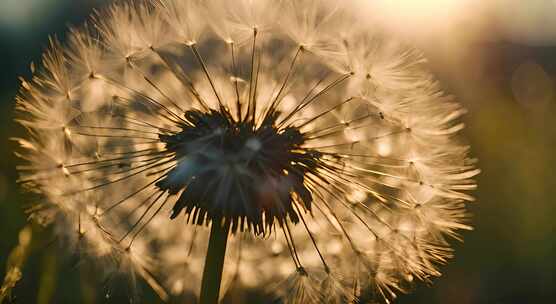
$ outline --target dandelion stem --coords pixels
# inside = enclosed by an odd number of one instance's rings
[[[223,269],[227,243],[229,228],[228,224],[222,226],[220,221],[213,219],[208,247],[203,274],[200,297],[200,304],[218,304]]]

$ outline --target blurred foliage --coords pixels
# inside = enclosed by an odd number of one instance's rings
[[[19,233],[18,237],[19,241],[18,245],[12,250],[7,260],[6,273],[3,284],[1,285],[0,292],[0,304],[4,301],[9,301],[13,298],[11,292],[22,276],[22,268],[28,255],[32,238],[32,228],[29,226],[25,226]]]
[[[475,230],[464,234],[465,244],[455,243],[456,258],[442,268],[443,277],[434,280],[431,287],[417,285],[411,294],[402,296],[397,303],[552,303],[555,296],[556,250],[555,208],[556,186],[554,175],[556,169],[556,46],[531,46],[507,39],[502,34],[491,31],[466,32],[466,24],[457,24],[449,29],[437,30],[412,40],[426,52],[433,69],[449,92],[455,95],[468,108],[465,135],[483,172],[478,178],[479,189],[476,193],[477,202],[469,205]],[[52,240],[49,232],[27,226],[23,209],[32,198],[17,188],[15,165],[19,162],[13,154],[14,144],[7,139],[21,135],[24,131],[12,121],[14,100],[18,85],[17,76],[29,76],[29,62],[40,61],[40,55],[47,43],[48,35],[53,33],[63,37],[67,23],[79,24],[101,1],[49,0],[49,12],[43,16],[37,15],[24,31],[0,26],[0,176],[0,276],[7,274],[0,293],[0,303],[10,289],[17,303],[124,303],[126,286],[110,286],[95,276],[94,266],[70,255]],[[145,303],[157,303],[158,299],[146,286],[139,286],[140,296]],[[534,63],[535,69],[519,69],[525,63]],[[31,246],[26,240],[26,234],[33,235]],[[515,74],[519,70],[526,74]]]

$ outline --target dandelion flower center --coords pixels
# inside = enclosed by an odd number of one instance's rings
[[[316,169],[319,153],[299,149],[305,141],[300,131],[292,127],[281,129],[276,126],[276,119],[279,113],[270,116],[258,126],[252,120],[236,121],[226,109],[220,111],[212,110],[206,113],[195,110],[187,111],[184,115],[185,120],[181,125],[181,131],[172,135],[161,135],[160,139],[166,146],[166,150],[174,153],[177,165],[170,171],[166,177],[157,183],[158,188],[171,194],[181,193],[173,208],[171,219],[175,218],[183,211],[190,216],[192,222],[202,224],[206,221],[222,221],[227,225],[232,225],[232,231],[249,229],[258,234],[265,233],[276,221],[281,225],[288,217],[294,224],[300,221],[293,204],[294,199],[309,212],[311,208],[312,197],[304,182],[305,173]]]

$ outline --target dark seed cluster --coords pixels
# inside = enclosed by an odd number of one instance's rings
[[[212,221],[216,221],[230,227],[232,231],[243,231],[247,229],[257,234],[267,234],[275,223],[282,225],[287,218],[294,223],[299,223],[298,206],[303,207],[305,212],[311,210],[312,195],[304,183],[305,175],[316,170],[319,160],[319,154],[300,148],[304,141],[303,135],[296,128],[290,127],[280,129],[275,126],[279,113],[270,114],[258,127],[252,120],[237,121],[223,108],[219,111],[213,110],[205,113],[193,109],[184,114],[185,120],[179,133],[172,135],[161,135],[160,139],[166,144],[166,149],[175,154],[176,167],[170,171],[166,177],[157,183],[159,189],[180,196],[173,208],[171,218],[177,217],[182,211],[186,213],[190,221],[201,225]]]

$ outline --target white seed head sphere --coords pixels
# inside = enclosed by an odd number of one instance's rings
[[[18,120],[28,131],[28,138],[18,140],[22,148],[17,154],[27,162],[19,168],[23,185],[43,198],[31,211],[31,217],[51,226],[72,248],[102,264],[107,274],[123,272],[144,278],[162,298],[194,297],[198,294],[211,224],[227,226],[230,232],[224,269],[222,294],[231,289],[261,290],[268,287],[287,303],[345,303],[364,296],[389,301],[417,280],[427,280],[440,274],[437,267],[452,255],[447,237],[458,238],[458,230],[469,229],[464,204],[472,199],[466,192],[475,188],[473,177],[477,172],[466,148],[455,140],[463,125],[457,121],[465,111],[449,96],[445,95],[425,67],[421,54],[358,21],[350,1],[246,0],[149,0],[115,5],[97,14],[86,25],[72,30],[66,44],[53,41],[33,79],[23,82],[17,101]]]

